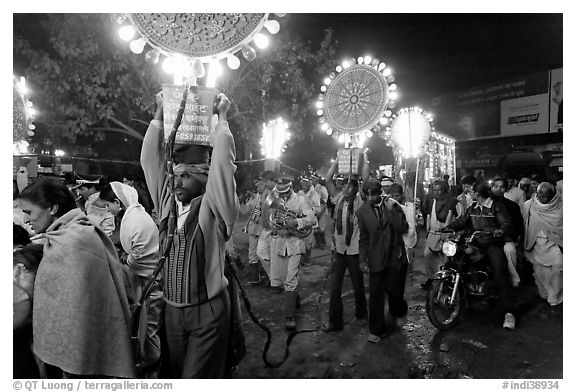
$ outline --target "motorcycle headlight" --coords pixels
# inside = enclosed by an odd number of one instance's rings
[[[455,243],[451,241],[445,241],[442,247],[442,251],[445,255],[450,257],[455,255],[456,253],[457,248]]]

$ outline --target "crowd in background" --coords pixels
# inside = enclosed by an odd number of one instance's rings
[[[310,256],[313,247],[331,249],[333,254],[329,322],[323,329],[326,333],[343,330],[342,283],[348,270],[355,296],[355,323],[369,326],[369,342],[376,343],[388,335],[384,319],[385,297],[398,326],[405,322],[408,308],[403,294],[408,264],[413,261],[415,246],[423,246],[426,279],[421,285],[425,290],[446,259],[441,251],[441,229],[475,226],[479,215],[495,217],[493,230],[503,230],[504,240],[490,246],[491,263],[498,282],[505,328],[514,329],[513,287],[533,282],[552,313],[562,314],[562,272],[563,234],[562,179],[552,183],[539,174],[523,177],[512,174],[485,179],[466,174],[452,187],[448,176],[431,181],[426,192],[421,184],[414,186],[414,173],[408,173],[404,182],[362,171],[362,175],[338,174],[336,161],[323,178],[315,172],[296,177],[264,171],[238,202],[234,181],[230,177],[229,202],[219,197],[221,183],[206,184],[207,169],[183,165],[175,174],[184,180],[199,175],[200,193],[192,198],[177,197],[178,210],[196,217],[174,222],[176,239],[182,243],[182,256],[172,243],[164,273],[179,274],[170,264],[187,257],[206,268],[207,280],[194,295],[182,290],[190,288],[176,274],[167,287],[161,273],[155,275],[162,251],[162,222],[168,222],[168,210],[157,210],[165,193],[154,191],[142,176],[128,174],[120,181],[105,181],[104,176],[79,176],[73,184],[46,177],[28,184],[13,184],[14,369],[14,378],[59,377],[158,377],[163,356],[171,357],[173,370],[183,377],[224,376],[227,372],[192,369],[214,366],[221,358],[199,359],[187,370],[187,361],[193,361],[187,352],[167,352],[162,331],[164,323],[183,323],[179,318],[195,317],[201,313],[178,313],[185,309],[197,309],[194,297],[204,304],[219,296],[208,291],[214,275],[223,285],[229,284],[217,260],[210,268],[201,264],[209,258],[210,238],[216,238],[232,254],[234,246],[231,239],[232,218],[217,215],[229,207],[230,215],[248,216],[245,230],[249,239],[247,284],[264,286],[283,297],[279,304],[283,309],[287,330],[295,330],[300,299],[298,289],[302,267],[314,262]],[[155,281],[146,297],[139,352],[135,357],[130,332],[133,309],[151,280]],[[207,218],[202,208],[210,208],[217,221],[195,229],[188,228],[190,219],[202,222]],[[230,312],[230,293],[222,301],[223,313]],[[166,338],[176,346],[184,339],[170,335]],[[366,301],[364,275],[368,274],[369,295]],[[167,300],[170,307],[169,322],[164,313]],[[208,191],[206,206],[201,208],[203,194]],[[418,241],[418,231],[425,231],[425,240]],[[209,327],[229,333],[228,327]]]

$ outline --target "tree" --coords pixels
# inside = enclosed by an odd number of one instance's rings
[[[249,156],[249,152],[255,152],[254,157],[259,155],[259,143],[263,123],[280,116],[289,123],[293,138],[289,143],[289,147],[303,146],[308,145],[316,138],[318,125],[314,103],[320,92],[321,82],[337,64],[335,56],[337,44],[333,39],[331,30],[326,31],[317,48],[313,48],[313,42],[303,40],[291,31],[290,15],[281,20],[281,32],[274,36],[268,49],[259,52],[255,60],[248,63],[244,62],[239,70],[229,72],[220,82],[220,86],[233,100],[231,116],[239,125],[239,131],[235,134],[241,157],[246,160]],[[298,160],[299,168],[303,169],[311,161],[303,162]],[[318,157],[309,154],[308,158]]]
[[[33,100],[40,113],[35,122],[44,139],[39,142],[45,145],[73,143],[84,137],[98,141],[104,140],[107,132],[120,133],[132,142],[119,146],[108,145],[107,154],[110,159],[129,155],[135,160],[135,147],[139,148],[147,123],[153,111],[154,93],[159,90],[160,82],[157,70],[145,61],[144,56],[134,56],[125,44],[116,38],[116,27],[107,14],[39,14],[35,16],[15,14],[15,18],[25,18],[24,24],[35,23],[35,28],[45,32],[42,40],[32,40],[24,35],[27,30],[15,28],[14,41],[14,58],[25,66],[24,74],[34,94]]]
[[[114,159],[137,160],[142,138],[154,110],[154,94],[161,90],[161,82],[170,82],[171,76],[162,72],[158,66],[147,63],[144,55],[134,55],[117,35],[117,26],[107,14],[14,14],[14,50],[15,68],[20,68],[34,92],[34,106],[42,112],[36,119],[38,143],[48,145],[61,145],[66,142],[74,144],[77,150]],[[327,31],[317,49],[312,49],[313,42],[305,42],[290,31],[290,17],[282,20],[281,32],[273,37],[270,49],[259,51],[256,60],[250,62],[242,61],[240,69],[228,71],[217,86],[233,99],[232,118],[240,159],[247,159],[250,152],[259,152],[258,143],[263,122],[281,116],[290,123],[293,136],[292,145],[308,145],[316,136],[317,120],[313,103],[318,94],[321,81],[335,66],[335,45],[331,31]],[[102,151],[79,148],[79,142],[101,140],[107,147]],[[118,135],[123,136],[125,143],[110,142],[118,139]],[[300,162],[303,169],[310,161]],[[307,158],[318,158],[309,154]]]

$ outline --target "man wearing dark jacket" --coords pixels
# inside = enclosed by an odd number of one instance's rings
[[[507,263],[503,248],[506,238],[512,238],[513,234],[512,217],[503,204],[490,198],[490,187],[486,184],[474,184],[472,194],[475,201],[465,212],[444,229],[457,231],[467,230],[470,234],[474,231],[481,231],[493,233],[479,236],[476,245],[480,246],[482,251],[488,256],[493,278],[497,285],[500,296],[497,313],[504,314],[504,322],[503,327],[507,329],[515,329],[515,318],[512,312],[512,305],[509,293]]]
[[[387,294],[390,312],[397,320],[406,317],[408,305],[404,299],[404,288],[407,270],[407,257],[402,235],[408,231],[409,226],[401,207],[392,200],[381,198],[381,184],[375,179],[368,179],[363,186],[367,199],[357,212],[359,232],[359,259],[362,264],[367,262],[370,274],[369,293],[369,326],[370,334],[368,338],[369,342],[376,343],[386,336],[386,328],[384,316],[385,305],[384,300]]]
[[[517,251],[517,247],[521,240],[524,230],[524,224],[521,210],[519,205],[515,202],[505,197],[504,195],[507,191],[509,187],[508,181],[500,177],[496,177],[492,179],[491,192],[491,198],[498,202],[502,203],[510,214],[512,219],[512,224],[511,237],[505,238],[504,251],[507,261],[508,270],[510,275],[510,283],[513,287],[517,287],[521,281],[517,270],[517,262],[518,258]]]

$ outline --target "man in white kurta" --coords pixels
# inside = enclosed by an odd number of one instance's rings
[[[533,265],[535,281],[538,288],[539,295],[549,303],[554,308],[562,304],[563,300],[563,202],[552,184],[544,182],[538,186],[536,194],[529,200],[525,202],[523,212],[526,231],[524,242],[525,254],[527,258]]]

